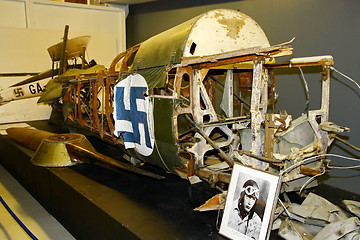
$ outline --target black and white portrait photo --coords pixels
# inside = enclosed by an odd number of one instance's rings
[[[256,181],[249,179],[241,186],[240,194],[238,194],[232,204],[232,209],[228,223],[228,226],[254,239],[259,239],[260,231],[262,223],[262,218],[259,216],[263,216],[259,212],[255,211],[256,208],[259,203],[260,189]]]
[[[269,230],[269,225],[272,218],[273,210],[277,200],[279,180],[278,176],[270,174],[247,167],[239,165],[235,165],[229,187],[225,208],[220,229],[220,233],[232,239],[267,239]]]

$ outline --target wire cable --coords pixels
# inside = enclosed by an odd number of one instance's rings
[[[325,168],[322,169],[323,171],[315,175],[310,178],[304,183],[300,189],[299,194],[301,194],[302,190],[314,180],[316,180],[314,179],[322,175],[326,172],[325,169]]]
[[[321,157],[336,157],[348,160],[355,161],[359,161],[360,163],[360,159],[348,157],[340,155],[334,154],[319,154],[321,155],[314,156],[303,160],[289,167],[281,172],[280,175],[282,175],[287,172],[292,170],[297,167],[309,161],[314,160]],[[323,168],[321,173],[319,173],[313,176],[304,183],[301,188],[299,192],[301,193],[304,188],[311,182],[316,178],[322,175],[326,172],[325,168]],[[327,168],[332,169],[349,169],[360,168],[360,165],[348,166],[331,166],[328,164],[327,163]]]
[[[322,157],[325,154],[319,154],[321,155],[314,156],[303,160],[298,162],[295,164],[287,168],[280,172],[280,176],[287,172],[288,172],[301,165],[307,162],[314,161],[318,158]]]
[[[281,200],[282,199],[278,198],[279,203],[281,204],[285,212],[290,219],[292,215],[291,214],[288,210],[287,208]]]
[[[336,69],[332,66],[331,65],[330,69],[336,72],[342,76],[346,78],[352,82],[360,89],[360,85],[354,80],[348,76]]]
[[[351,169],[360,168],[360,165],[348,166],[332,166],[328,165],[328,168],[333,169]]]
[[[306,109],[308,109],[309,108],[310,98],[309,90],[307,82],[305,78],[305,76],[301,68],[302,67],[298,67],[298,68],[300,71],[302,80],[305,88],[306,94]]]
[[[353,145],[341,138],[334,134],[332,134],[332,137],[341,142],[357,151],[360,151],[360,148]]]
[[[307,162],[313,161],[317,159],[317,158],[326,157],[336,157],[345,159],[353,161],[357,161],[360,162],[360,159],[343,156],[335,154],[320,154],[315,156],[314,156],[303,160],[298,162],[295,164],[287,168],[280,172],[280,175],[282,175],[287,172],[292,170],[297,167]]]

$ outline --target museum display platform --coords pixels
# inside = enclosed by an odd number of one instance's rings
[[[192,211],[196,206],[189,201],[189,183],[176,176],[164,173],[161,169],[145,166],[149,170],[167,177],[163,180],[157,180],[125,172],[117,172],[92,164],[84,164],[72,167],[60,168],[45,168],[32,165],[30,160],[34,152],[18,145],[6,136],[0,136],[0,162],[37,200],[40,204],[64,226],[76,239],[210,239],[226,239],[216,230],[217,211],[202,213]],[[104,144],[98,140],[90,139],[94,146],[114,158],[119,154],[118,150]],[[27,123],[30,125],[43,130],[55,130],[50,126],[46,126],[43,121]]]
[[[34,152],[18,145],[3,134],[0,138],[0,162],[37,200],[40,204],[64,226],[76,239],[158,239],[213,239],[217,240],[227,239],[219,234],[217,228],[221,221],[218,211],[204,212],[200,213],[193,211],[199,202],[195,201],[197,194],[193,191],[198,191],[205,195],[210,193],[202,189],[191,188],[188,182],[174,175],[168,174],[155,167],[146,165],[142,168],[164,176],[165,180],[157,180],[146,177],[125,172],[118,172],[92,164],[83,164],[72,167],[58,168],[45,168],[32,165],[29,161]],[[360,200],[359,196],[348,192],[339,190],[326,185],[321,185],[314,191],[318,194],[337,204],[343,199]],[[118,150],[94,138],[88,138],[97,150],[114,158],[121,156]],[[45,130],[54,130],[46,121],[27,123],[30,125]],[[271,239],[280,239],[276,234],[272,234]],[[191,202],[189,195],[193,196]]]

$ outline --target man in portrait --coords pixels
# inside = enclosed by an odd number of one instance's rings
[[[255,211],[255,207],[259,198],[260,194],[260,190],[258,184],[253,180],[247,180],[243,185],[238,198],[233,202],[232,209],[229,220],[228,225],[231,228],[253,239],[258,240],[260,232],[262,223],[261,219]]]

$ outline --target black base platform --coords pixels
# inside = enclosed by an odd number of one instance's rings
[[[34,152],[21,147],[6,136],[0,136],[0,162],[44,207],[50,213],[77,239],[188,239],[226,239],[219,234],[216,225],[218,216],[216,211],[201,213],[192,211],[196,206],[189,201],[189,183],[176,176],[164,173],[161,169],[144,166],[166,177],[166,180],[157,180],[124,172],[119,173],[93,164],[86,164],[65,168],[45,168],[32,165],[29,161]],[[90,139],[95,148],[99,148],[112,157],[116,157],[117,150],[94,139]],[[50,130],[42,123],[30,123],[41,129]]]
[[[35,153],[19,146],[6,136],[0,136],[0,163],[43,205],[45,209],[59,221],[76,239],[124,239],[128,240],[133,239],[155,240],[168,239],[207,239],[222,240],[226,239],[218,233],[217,226],[221,223],[217,211],[200,213],[192,211],[200,202],[192,203],[189,196],[198,196],[193,190],[207,194],[201,189],[191,189],[188,182],[170,174],[166,174],[161,170],[151,166],[144,166],[149,170],[165,176],[166,180],[156,180],[124,172],[118,173],[102,167],[90,164],[86,164],[65,168],[44,168],[35,166],[30,163],[31,156]],[[360,196],[324,185],[320,185],[314,192],[337,204],[343,199],[359,200]],[[120,152],[98,140],[90,139],[96,149],[114,158],[118,157]],[[44,130],[50,130],[45,122],[34,122],[30,124]],[[276,233],[272,233],[271,239],[280,239]]]

